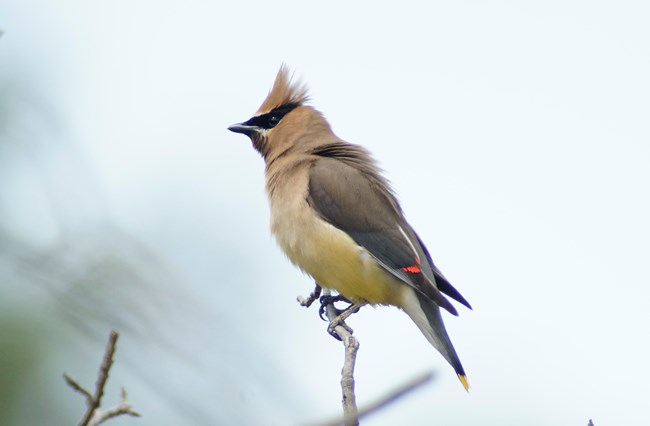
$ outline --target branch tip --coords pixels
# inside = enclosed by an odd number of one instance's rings
[[[92,394],[66,373],[63,374],[64,379],[68,385],[85,397],[87,408],[78,426],[96,426],[111,418],[124,414],[130,415],[136,417],[141,417],[127,401],[127,394],[125,386],[121,388],[121,394],[120,403],[116,406],[102,413],[99,409],[104,390],[112,364],[117,340],[119,336],[118,330],[112,329],[110,333],[109,338],[100,367],[95,386],[95,393]]]

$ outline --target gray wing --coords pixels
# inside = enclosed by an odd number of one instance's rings
[[[404,219],[391,192],[383,183],[368,177],[356,167],[334,158],[323,157],[313,162],[310,172],[307,200],[311,207],[326,221],[349,235],[358,244],[366,249],[378,262],[386,270],[451,313],[457,315],[456,309],[441,293],[436,285],[435,274],[430,265],[426,251],[410,226]]]

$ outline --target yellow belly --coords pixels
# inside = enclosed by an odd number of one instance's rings
[[[372,304],[401,305],[403,284],[379,266],[369,253],[357,244],[345,233],[314,216],[300,218],[295,216],[293,221],[284,220],[283,223],[272,223],[272,230],[279,244],[291,261],[312,277],[321,287],[333,289],[352,302],[367,302]]]

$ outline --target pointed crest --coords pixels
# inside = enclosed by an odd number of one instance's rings
[[[258,110],[258,114],[268,112],[275,108],[289,104],[297,104],[301,105],[309,100],[306,86],[301,81],[293,82],[293,75],[289,70],[286,64],[282,64],[279,70],[272,88],[264,101]]]

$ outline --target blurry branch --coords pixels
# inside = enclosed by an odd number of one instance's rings
[[[111,332],[104,356],[99,371],[95,387],[95,393],[92,394],[73,379],[66,373],[63,375],[68,385],[81,394],[86,398],[87,409],[79,423],[79,426],[96,426],[111,418],[124,414],[138,417],[141,415],[133,410],[132,406],[127,403],[127,394],[125,388],[122,386],[120,403],[115,407],[103,412],[99,411],[101,400],[108,377],[109,371],[113,363],[113,356],[115,352],[115,347],[119,334],[114,328]]]
[[[383,397],[359,410],[356,417],[356,421],[361,418],[380,410],[394,402],[407,394],[432,380],[435,376],[433,372],[428,372],[418,376],[389,392]],[[343,424],[347,425],[350,420],[347,416],[343,416],[343,417],[320,424],[320,426],[335,426]]]
[[[359,416],[360,418],[383,408],[430,381],[435,377],[434,372],[427,372],[416,377],[396,388],[383,397],[373,403],[366,406],[359,411]]]
[[[160,252],[164,250],[136,237],[137,232],[127,232],[113,218],[95,168],[87,159],[85,147],[92,142],[78,140],[73,136],[76,123],[61,115],[57,95],[39,84],[48,70],[36,70],[31,63],[23,63],[0,64],[0,302],[25,307],[25,316],[35,316],[30,310],[41,304],[53,308],[57,329],[71,330],[94,341],[97,330],[105,330],[110,325],[139,338],[142,346],[177,358],[196,380],[206,381],[205,368],[214,366],[223,375],[235,375],[226,363],[206,365],[207,361],[178,338],[196,340],[198,334],[214,336],[215,328],[206,326],[217,321],[206,319],[221,315],[224,307],[217,308],[197,297],[197,290],[178,285],[180,279],[169,270]],[[123,361],[136,379],[165,401],[161,411],[182,415],[186,424],[217,424],[216,419],[239,414],[231,404],[228,411],[209,410],[199,399],[179,394],[179,389],[168,385],[168,378],[156,373],[147,359],[126,357]],[[2,408],[6,400],[0,401],[0,426],[6,416]],[[4,380],[0,377],[0,390],[5,391]],[[7,362],[0,350],[0,364]],[[75,347],[67,347],[65,353],[73,352]],[[280,374],[270,368],[268,374]],[[224,326],[223,333],[232,331]],[[35,404],[34,394],[29,400]]]

